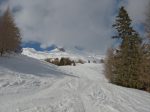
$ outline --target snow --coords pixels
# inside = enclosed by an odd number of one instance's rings
[[[72,48],[65,50],[65,52],[61,51],[57,48],[51,51],[36,51],[35,49],[31,48],[23,48],[23,50],[22,54],[36,59],[40,59],[43,60],[49,58],[56,58],[60,59],[62,57],[66,57],[71,59],[77,61],[80,59],[86,62],[88,62],[89,59],[92,63],[95,59],[95,61],[99,62],[101,58],[102,59],[105,57],[102,55],[98,55],[92,54],[86,51],[82,51],[74,49],[70,49]]]
[[[35,49],[31,48],[23,48],[23,50],[22,54],[25,55],[26,55],[33,58],[38,59],[54,58],[68,57],[75,58],[73,59],[81,57],[79,58],[83,58],[83,57],[72,54],[65,52],[59,51],[59,49],[57,49],[57,48],[53,50],[48,52],[48,51],[43,52],[45,51],[41,52],[43,51],[36,51]]]
[[[61,74],[57,69],[57,67],[53,65],[51,65],[43,61],[38,61],[37,59],[26,57],[28,56],[16,56],[12,57],[4,57],[0,58],[0,65],[1,63],[0,69],[3,70],[8,71],[4,69],[6,69],[13,71],[22,73],[27,74],[39,75],[43,75],[52,74],[50,75],[56,74],[54,75],[58,74],[57,75]]]
[[[9,57],[0,57],[0,112],[150,112],[150,94],[146,92],[134,89],[126,88],[114,85],[109,83],[103,74],[103,64],[92,64],[94,63],[86,64],[77,64],[77,66],[70,66],[58,67],[37,59],[26,57],[28,56],[13,56]]]

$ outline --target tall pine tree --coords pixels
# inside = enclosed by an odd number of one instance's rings
[[[9,9],[9,8],[4,12],[3,16],[0,19],[0,54],[3,55],[5,53],[16,52],[16,51],[18,52],[19,48],[21,51],[20,47],[21,49],[21,37],[19,29],[16,25],[13,18],[11,13]]]
[[[139,69],[141,61],[141,52],[140,47],[141,43],[141,39],[136,31],[132,28],[131,23],[132,21],[129,16],[127,12],[124,7],[121,7],[119,11],[119,13],[117,17],[116,16],[116,21],[114,25],[113,26],[117,31],[117,35],[112,38],[116,39],[117,38],[122,40],[121,44],[119,48],[118,52],[115,52],[114,57],[113,71],[112,76],[113,74],[113,79],[111,79],[113,83],[123,86],[128,87],[138,88],[142,88],[143,85],[139,82],[139,77],[140,73]]]

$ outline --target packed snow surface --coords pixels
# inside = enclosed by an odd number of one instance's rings
[[[150,112],[150,94],[146,92],[138,90],[121,87],[114,85],[110,84],[106,79],[103,74],[103,64],[93,64],[93,63],[74,66],[57,67],[48,63],[24,56],[13,56],[9,57],[1,57],[0,60],[0,112]]]

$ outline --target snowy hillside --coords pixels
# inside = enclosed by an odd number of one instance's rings
[[[95,55],[91,53],[85,51],[81,51],[76,49],[68,49],[64,51],[61,51],[61,50],[57,48],[51,51],[36,51],[35,49],[31,48],[23,48],[23,50],[22,54],[36,59],[41,59],[52,58],[56,58],[67,57],[74,60],[79,60],[79,59],[83,60],[87,62],[88,60],[92,61],[94,60],[99,61],[99,60],[104,58],[104,56],[102,55]]]
[[[103,74],[103,64],[86,64],[74,66],[70,66],[58,67],[39,60],[38,60],[24,56],[13,56],[11,57],[0,57],[0,112],[150,112],[150,94],[143,91],[121,87],[110,84],[106,79]]]

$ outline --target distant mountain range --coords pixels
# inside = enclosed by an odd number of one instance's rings
[[[88,62],[88,60],[93,61],[99,61],[105,57],[102,55],[96,55],[88,52],[83,49],[77,48],[78,47],[70,48],[68,49],[55,47],[53,50],[49,51],[38,51],[33,48],[23,48],[23,50],[22,54],[36,59],[41,59],[43,60],[49,58],[58,58],[60,59],[62,57],[67,57],[71,59],[76,60],[82,59],[83,61]]]

